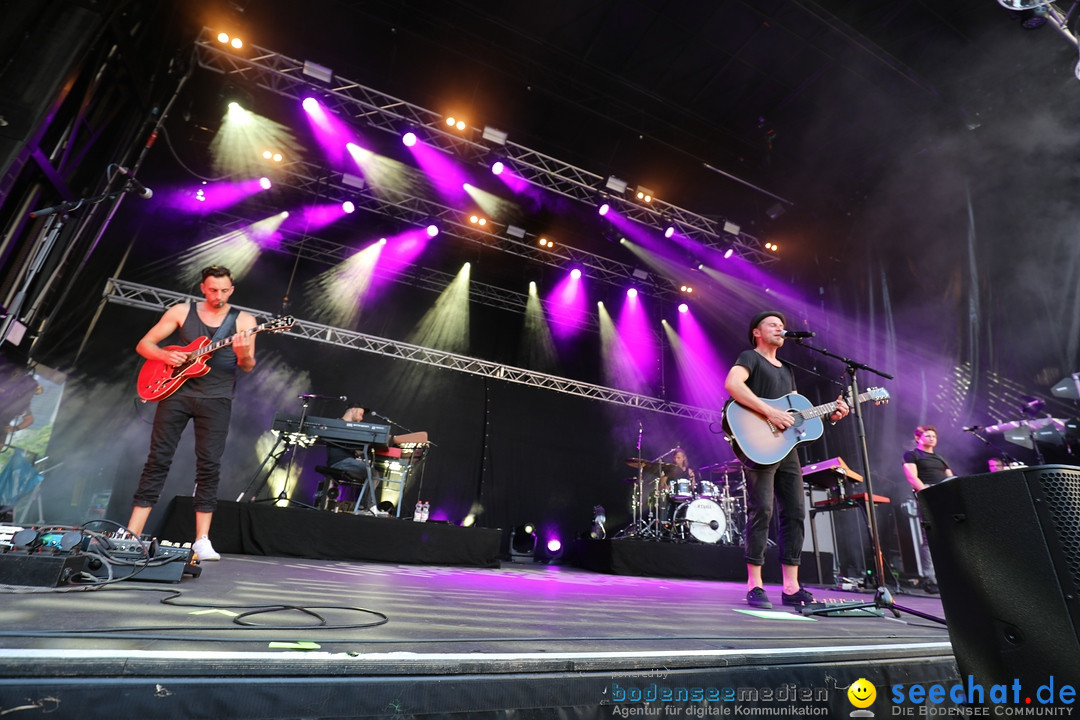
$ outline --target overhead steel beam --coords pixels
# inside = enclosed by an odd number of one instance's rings
[[[719,411],[666,401],[661,399],[470,357],[298,319],[286,337],[323,343],[474,375],[483,376],[536,388],[709,423],[720,422],[721,418]],[[107,283],[103,295],[107,301],[122,305],[163,311],[171,305],[199,299],[191,295],[152,287],[111,277]],[[271,319],[276,315],[259,309],[237,306],[263,321]]]

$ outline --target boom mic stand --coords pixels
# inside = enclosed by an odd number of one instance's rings
[[[807,344],[801,339],[795,339],[796,343],[818,353],[838,360],[846,366],[849,383],[849,399],[851,403],[851,414],[855,419],[863,465],[864,482],[866,487],[867,516],[874,555],[876,577],[878,585],[873,602],[860,603],[845,603],[841,606],[826,607],[806,612],[807,615],[820,614],[827,614],[841,608],[846,611],[864,608],[873,608],[890,611],[895,618],[900,618],[900,611],[945,625],[945,620],[936,616],[896,604],[885,584],[885,567],[879,530],[877,523],[872,474],[870,466],[865,426],[860,406],[857,370],[862,369],[876,374],[883,378],[892,380],[893,376],[862,363]]]

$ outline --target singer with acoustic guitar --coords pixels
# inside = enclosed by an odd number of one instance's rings
[[[775,496],[780,521],[778,541],[783,582],[782,601],[784,605],[797,606],[813,602],[813,596],[799,584],[798,573],[804,534],[803,518],[805,513],[801,469],[793,441],[789,451],[778,461],[767,465],[751,464],[747,479],[747,517],[744,552],[748,575],[747,603],[753,608],[772,608],[763,586],[762,572]],[[733,401],[760,420],[762,426],[779,435],[795,424],[797,418],[780,403],[766,401],[791,395],[796,389],[792,367],[777,357],[777,350],[783,346],[786,318],[779,311],[763,311],[754,316],[749,326],[749,340],[754,349],[741,352],[727,376],[725,386]],[[848,415],[848,406],[841,395],[834,405],[824,406],[831,420],[836,421]],[[739,457],[749,464],[744,455]]]
[[[170,307],[138,343],[135,349],[150,366],[176,368],[184,366],[194,352],[188,351],[212,341],[225,341],[205,363],[209,370],[186,378],[166,396],[159,400],[152,427],[149,453],[135,493],[128,528],[135,536],[141,535],[152,508],[159,499],[179,441],[189,422],[194,424],[196,461],[194,505],[196,536],[192,549],[201,560],[217,560],[221,558],[207,537],[216,505],[221,463],[229,428],[232,401],[238,369],[249,372],[255,367],[255,317],[231,307],[228,302],[235,288],[230,271],[221,265],[203,268],[200,288],[204,301],[178,304]],[[161,343],[175,334],[183,345],[162,347]]]

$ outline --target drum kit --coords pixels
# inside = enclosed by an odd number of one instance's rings
[[[625,479],[635,486],[631,499],[633,522],[620,533],[620,537],[636,537],[663,541],[734,545],[741,544],[745,524],[746,480],[744,464],[737,460],[698,468],[695,477],[671,477],[679,471],[677,465],[631,457],[625,464],[638,470],[638,475]]]

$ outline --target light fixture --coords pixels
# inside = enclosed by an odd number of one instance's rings
[[[632,274],[633,277],[639,280],[644,280],[648,279],[648,273],[642,269],[638,268],[633,271]]]
[[[476,214],[472,214],[469,218],[470,224],[480,227],[486,227],[488,220],[484,217]]]
[[[681,303],[678,307],[678,312],[683,313],[687,313],[689,309],[689,306],[685,303]]]
[[[366,185],[366,182],[364,178],[350,173],[343,173],[342,178],[342,184],[351,187],[359,189],[364,189]]]
[[[618,194],[624,194],[627,189],[628,185],[627,181],[621,179],[611,174],[607,179],[605,183],[605,188],[610,190]]]
[[[440,231],[437,225],[433,224],[429,224],[426,228],[426,233],[429,238],[433,238],[437,236]]]
[[[540,237],[538,240],[538,244],[542,247],[549,248],[554,248],[554,242],[545,237]]]
[[[655,195],[651,189],[638,184],[635,195],[638,200],[645,203],[651,203]]]
[[[343,212],[347,214],[351,214],[355,212],[355,204],[351,201],[346,200],[342,204],[342,208]]]
[[[774,243],[770,242],[766,242],[764,246],[766,250],[774,252],[778,252],[778,245]]]
[[[730,259],[734,253],[734,247],[732,246],[727,248],[723,254],[723,259]]]
[[[494,175],[498,176],[502,174],[505,169],[505,164],[501,161],[495,161],[491,166],[491,171]]]
[[[605,539],[606,535],[605,522],[606,524],[606,512],[604,506],[598,505],[593,507],[593,517],[592,528],[589,535],[594,539]]]
[[[687,294],[692,294],[693,290],[692,286],[686,285],[685,284],[680,286],[680,291]]]
[[[305,60],[302,69],[302,74],[306,76],[327,84],[332,82],[333,73],[331,69],[313,62]]]
[[[509,541],[510,561],[515,562],[533,562],[535,555],[537,539],[535,533],[535,526],[531,522],[515,527],[511,530]]]
[[[509,236],[518,238],[520,239],[525,237],[526,231],[522,228],[512,224],[507,226],[506,234]]]
[[[505,145],[505,144],[509,135],[505,132],[489,126],[485,126],[483,129],[482,136],[483,139],[499,145]]]
[[[467,129],[467,124],[463,121],[452,116],[448,116],[445,121],[447,125],[451,127],[460,131]]]
[[[674,226],[668,226],[664,233],[664,238],[670,238],[674,235],[676,230]]]
[[[570,277],[575,280],[580,279],[582,275],[582,271],[578,268],[573,268],[570,274]]]
[[[610,210],[610,205],[606,202],[601,204],[598,208],[598,214],[605,217]]]
[[[638,297],[638,292],[636,288],[630,287],[626,292],[627,297],[632,299]]]
[[[408,131],[402,136],[402,140],[403,144],[407,147],[411,147],[415,145],[418,139],[416,134],[412,131]]]
[[[726,233],[737,236],[739,235],[741,230],[740,226],[734,223],[725,220],[723,227],[723,231]]]

